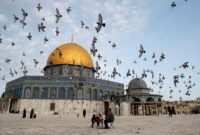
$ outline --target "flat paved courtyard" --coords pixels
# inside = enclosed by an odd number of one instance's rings
[[[170,118],[166,115],[154,116],[141,116],[115,117],[114,128],[108,129],[103,129],[91,128],[90,115],[85,118],[79,117],[69,116],[49,115],[51,114],[45,115],[38,115],[36,119],[31,119],[27,118],[23,119],[21,114],[0,114],[0,135],[8,135],[6,134],[15,135],[64,135],[62,134],[69,135],[135,135],[139,134],[144,135],[200,135],[200,115],[177,115]]]

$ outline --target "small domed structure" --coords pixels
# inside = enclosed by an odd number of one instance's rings
[[[140,78],[135,78],[129,82],[128,88],[128,92],[129,94],[134,93],[135,95],[135,93],[139,94],[143,93],[141,94],[150,94],[150,91],[147,87],[147,85],[145,81]]]
[[[157,101],[161,101],[162,97],[162,95],[152,94],[151,95],[150,90],[147,85],[145,81],[141,78],[135,78],[130,81],[128,86],[127,93],[126,97],[122,97],[126,99],[126,103],[129,103],[129,109],[131,115],[158,115],[160,112],[161,102],[157,102]],[[127,107],[125,103],[121,104],[120,105],[120,112],[124,112],[121,114],[123,115],[128,113],[124,110],[128,110],[126,107]]]

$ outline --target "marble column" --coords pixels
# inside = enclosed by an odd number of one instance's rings
[[[158,115],[158,107],[156,102],[155,105],[156,109],[155,107],[156,110],[156,115]]]
[[[9,113],[9,111],[11,103],[11,98],[8,99],[8,104],[6,112]]]
[[[143,102],[142,105],[143,114],[145,117],[145,104]]]

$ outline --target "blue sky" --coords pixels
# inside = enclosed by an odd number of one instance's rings
[[[99,61],[102,72],[106,71],[107,73],[104,77],[102,74],[100,78],[124,83],[125,87],[133,77],[126,77],[126,73],[128,69],[134,70],[138,78],[145,69],[153,70],[155,75],[153,80],[150,74],[144,79],[149,87],[153,88],[155,94],[159,93],[163,95],[163,99],[170,100],[177,100],[181,97],[185,100],[189,100],[194,99],[200,96],[200,75],[196,74],[200,71],[199,50],[200,52],[200,16],[198,15],[200,2],[199,0],[176,0],[177,7],[171,9],[172,0],[106,0],[99,1],[95,0],[73,0],[63,1],[59,0],[55,1],[51,0],[47,1],[36,0],[32,1],[24,0],[0,0],[0,31],[2,40],[0,52],[0,77],[5,76],[5,80],[0,80],[0,96],[5,89],[6,82],[10,81],[23,75],[22,73],[20,61],[24,61],[28,71],[28,75],[42,75],[41,71],[45,65],[49,54],[58,46],[64,43],[70,42],[72,34],[75,42],[79,44],[89,51],[90,49],[93,36],[97,36],[97,42],[96,46],[98,50],[97,54],[99,53],[104,57]],[[23,30],[19,22],[13,23],[13,14],[22,19],[21,8],[28,12],[28,16],[26,20],[27,25]],[[107,26],[98,33],[94,32],[99,12],[101,13]],[[196,84],[191,90],[191,96],[184,95],[187,89],[182,81],[187,81],[190,75],[192,76],[191,81]],[[181,80],[176,89],[173,84],[173,76],[181,73],[185,73],[185,78]],[[164,75],[166,79],[164,81],[163,88],[159,90],[159,85],[152,85],[151,81],[158,81],[159,74]],[[163,62],[154,65],[151,56],[155,51],[156,59],[159,59],[161,53],[165,53],[166,57]],[[38,32],[37,27],[44,15],[46,19],[43,24],[47,27],[45,33]],[[111,74],[114,66],[122,76],[114,79],[107,76]],[[56,8],[58,8],[63,16],[57,24],[55,22],[55,16]],[[138,51],[141,43],[146,51],[142,58],[138,58],[139,53]],[[88,30],[80,28],[82,19],[90,28]],[[189,62],[189,68],[185,69],[178,67],[182,64],[187,61]],[[10,68],[17,71],[19,73],[13,77],[9,75]],[[114,50],[108,42],[109,40],[116,43],[117,46]],[[57,38],[55,33],[55,28],[59,26],[60,34]],[[39,2],[43,8],[39,13],[36,7]],[[38,65],[35,69],[33,59],[40,60]],[[32,39],[30,42],[26,37],[30,31],[32,35]],[[43,44],[43,38],[46,36],[50,41]],[[9,65],[4,62],[6,58],[12,59]],[[169,99],[169,90],[173,89],[172,98]],[[71,12],[67,15],[66,8],[71,6]],[[116,59],[120,59],[123,63],[117,66]],[[99,59],[91,56],[94,64]],[[2,29],[5,23],[8,30]],[[11,46],[11,41],[15,42],[15,46]],[[104,68],[105,58],[108,62]],[[38,52],[45,51],[42,55]],[[26,56],[21,56],[24,51]],[[146,57],[147,61],[142,60]],[[137,64],[133,63],[136,59]],[[195,66],[194,70],[190,67]]]

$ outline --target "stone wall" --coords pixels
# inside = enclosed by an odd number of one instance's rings
[[[19,111],[22,112],[25,107],[28,113],[29,111],[30,113],[31,108],[33,108],[37,114],[53,114],[54,112],[58,112],[58,114],[66,115],[70,115],[77,116],[77,115],[82,116],[83,109],[86,109],[87,116],[88,114],[99,113],[104,114],[104,102],[100,101],[79,100],[42,100],[36,99],[38,100],[32,99],[20,99],[17,106]],[[109,106],[112,110],[115,110],[115,105],[113,102],[111,102],[110,101]],[[55,109],[51,111],[50,109],[50,105],[51,103],[55,103]]]

